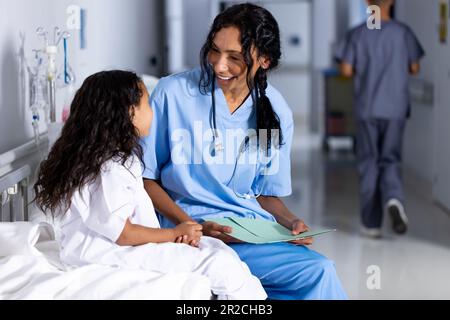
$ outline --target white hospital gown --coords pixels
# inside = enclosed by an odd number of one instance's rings
[[[152,202],[145,190],[143,185],[141,165],[137,157],[130,157],[124,166],[119,162],[111,160],[104,164],[101,175],[92,183],[83,187],[80,192],[74,192],[69,210],[65,214],[61,223],[61,260],[70,265],[79,266],[94,263],[125,268],[140,269],[159,272],[166,274],[182,272],[192,272],[207,276],[210,280],[212,291],[222,299],[265,299],[267,296],[259,280],[251,274],[247,266],[232,249],[219,240],[208,237],[202,237],[198,248],[183,244],[169,243],[157,244],[151,243],[139,246],[119,246],[115,242],[119,237],[128,218],[132,223],[154,228],[160,227]]]

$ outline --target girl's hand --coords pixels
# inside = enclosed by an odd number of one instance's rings
[[[202,235],[202,225],[192,221],[189,221],[178,224],[174,229],[176,236],[175,243],[183,243],[188,244],[192,246],[198,247],[199,242]]]
[[[188,239],[187,235],[182,235],[184,236],[180,236],[176,238],[174,242],[176,243],[180,243],[189,244],[187,240]]]
[[[291,231],[292,229],[292,235],[298,235],[304,232],[309,231],[309,227],[305,224],[303,220],[299,219],[296,219],[292,224]],[[312,245],[313,243],[313,238],[304,238],[306,239],[301,239],[295,240],[288,242],[297,245]]]
[[[208,221],[203,223],[203,231],[205,235],[219,239],[224,242],[227,243],[241,243],[243,242],[227,234],[232,232],[232,228],[227,226],[220,225],[214,222]]]
[[[189,245],[196,247],[198,247],[199,246],[198,241],[192,240],[186,235],[182,235],[184,236],[180,236],[175,239],[175,243],[181,243]]]

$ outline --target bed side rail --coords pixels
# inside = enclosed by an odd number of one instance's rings
[[[29,165],[25,165],[0,177],[0,222],[8,221],[10,222],[19,221],[28,221],[29,218],[28,213],[28,188],[31,170]]]

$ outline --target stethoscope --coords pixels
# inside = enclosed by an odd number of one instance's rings
[[[216,119],[216,113],[215,92],[215,79],[213,76],[212,83],[212,91],[211,95],[212,103],[212,120],[210,124],[212,131],[213,136],[213,140],[210,147],[210,153],[212,157],[218,156],[217,155],[217,153],[222,151],[225,149],[224,148],[221,142],[220,142]]]
[[[243,140],[239,148],[238,154],[236,158],[232,176],[231,181],[233,191],[236,196],[243,199],[255,199],[261,196],[262,192],[264,189],[266,182],[267,166],[264,167],[263,182],[261,188],[259,192],[255,194],[252,192],[242,193],[236,192],[236,179],[234,179],[238,166],[241,157],[245,152],[248,147],[250,140],[255,137],[247,135]],[[220,140],[219,133],[217,127],[216,114],[215,91],[215,79],[213,76],[212,83],[212,90],[211,94],[212,104],[212,114],[210,123],[213,136],[212,141],[210,147],[210,156],[215,157],[219,154],[217,153],[224,151],[224,147]]]

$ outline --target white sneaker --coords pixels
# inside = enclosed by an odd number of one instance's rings
[[[362,226],[361,229],[361,234],[366,237],[374,239],[380,239],[382,236],[381,228],[369,228]]]
[[[387,202],[386,207],[386,212],[390,215],[392,222],[392,227],[394,231],[398,234],[404,234],[407,232],[408,218],[407,218],[403,204],[398,200],[396,199],[392,199]]]

